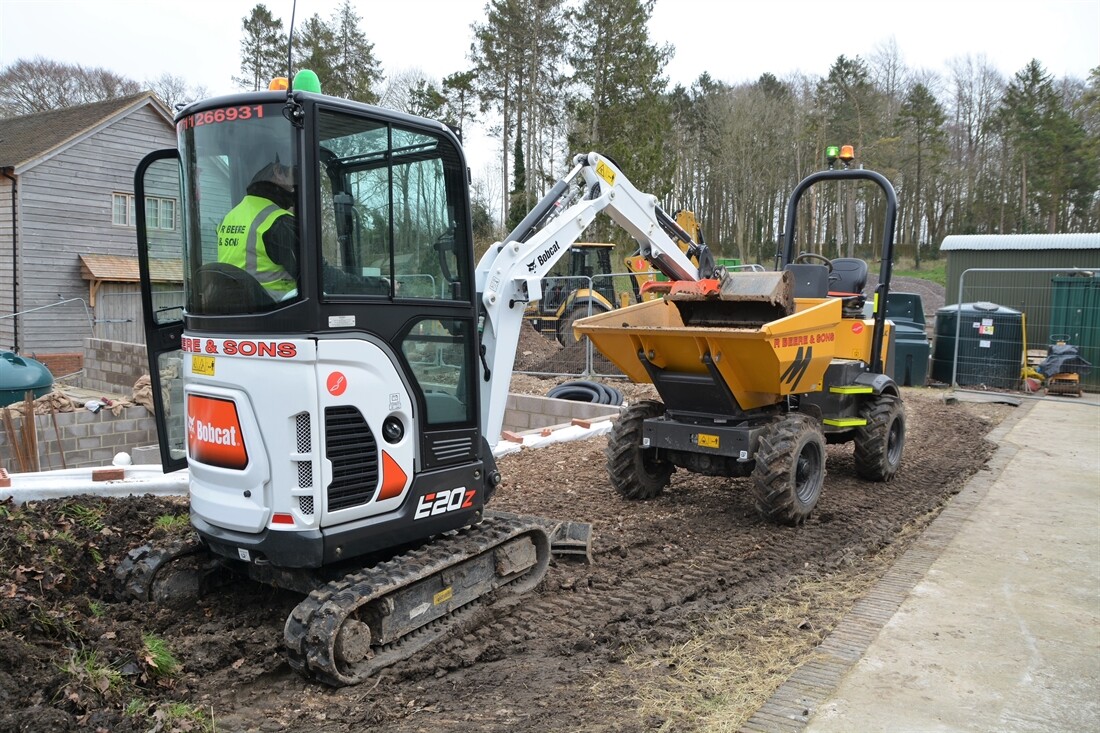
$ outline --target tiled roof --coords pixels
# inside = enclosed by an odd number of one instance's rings
[[[86,280],[101,280],[113,282],[139,282],[140,276],[137,257],[129,256],[94,254],[80,254],[82,277]],[[150,264],[151,279],[156,282],[182,282],[182,266],[179,260],[163,260],[151,259]]]
[[[0,167],[15,168],[28,163],[78,137],[101,123],[126,110],[140,106],[148,100],[160,111],[167,116],[167,112],[153,94],[149,91],[125,97],[62,109],[9,118],[0,119]]]

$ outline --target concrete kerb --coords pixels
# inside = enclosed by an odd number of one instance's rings
[[[739,729],[740,733],[796,733],[804,730],[815,713],[836,691],[840,683],[859,661],[870,645],[957,533],[976,506],[998,480],[1020,449],[1005,441],[1006,436],[1029,414],[1036,403],[1027,400],[986,436],[998,447],[984,468],[976,473],[878,582],[848,613],[818,647],[809,660],[797,669]]]

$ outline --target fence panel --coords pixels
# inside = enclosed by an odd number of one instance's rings
[[[971,268],[959,277],[960,304],[948,305],[936,312],[935,339],[931,369],[931,379],[959,388],[990,389],[1022,393],[1061,394],[1076,393],[1078,389],[1100,392],[1100,280],[1094,272],[1075,269]],[[1076,357],[1065,360],[1056,368],[1049,359],[1052,354],[1068,351],[1076,351]],[[1052,378],[1056,369],[1072,376]]]

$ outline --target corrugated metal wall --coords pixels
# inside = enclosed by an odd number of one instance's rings
[[[959,278],[966,270],[976,268],[1011,268],[1022,269],[1055,268],[1100,270],[1100,249],[1087,250],[1078,249],[1074,250],[955,250],[941,253],[947,257],[946,276],[946,304],[959,304]],[[988,282],[995,286],[1002,298],[1006,288],[1026,289],[1049,286],[1051,273],[1005,273],[999,276],[982,273],[980,280],[978,274],[973,274],[967,278],[967,289]],[[1005,306],[1017,308],[1013,303],[1003,303],[987,298],[973,298],[967,292],[965,302],[975,302],[979,300],[989,300]]]

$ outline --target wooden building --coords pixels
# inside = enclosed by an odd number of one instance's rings
[[[128,97],[14,118],[0,119],[0,349],[29,354],[80,352],[87,337],[132,341],[142,339],[140,299],[138,295],[134,193],[134,172],[140,160],[150,151],[176,145],[171,113],[150,91]],[[155,227],[171,232],[180,226],[179,201],[167,198],[150,202],[146,212]]]

